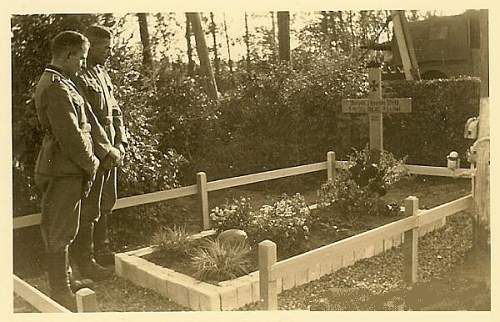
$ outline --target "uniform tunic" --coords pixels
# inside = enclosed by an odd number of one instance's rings
[[[105,130],[108,140],[115,146],[120,143],[127,147],[128,143],[124,126],[122,112],[114,96],[113,91],[114,87],[106,70],[100,64],[86,69],[75,81],[84,94],[96,116],[98,121]],[[116,167],[111,170],[106,171],[100,170],[97,175],[95,182],[88,197],[83,201],[82,208],[82,225],[88,224],[99,219],[102,213],[105,216],[110,213],[117,199],[116,178]],[[104,231],[100,233],[98,224],[96,227],[95,238],[107,238]]]
[[[35,103],[38,119],[45,134],[35,167],[35,179],[42,193],[42,216],[41,229],[47,252],[60,252],[70,243],[77,233],[79,218],[80,203],[82,196],[84,183],[95,175],[100,162],[94,153],[94,147],[91,137],[91,125],[88,121],[84,99],[79,93],[74,83],[59,68],[49,65],[44,71],[36,87],[35,96]],[[101,153],[105,153],[105,144],[96,148]]]

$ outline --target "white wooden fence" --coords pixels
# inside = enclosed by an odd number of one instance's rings
[[[418,252],[418,229],[423,226],[432,222],[471,208],[473,204],[472,194],[428,210],[418,210],[418,198],[414,197],[405,198],[405,213],[409,216],[402,219],[317,249],[276,263],[276,244],[268,240],[259,243],[259,285],[262,308],[268,310],[277,310],[277,284],[283,284],[289,276],[302,273],[304,269],[317,270],[316,274],[322,274],[322,266],[330,266],[342,259],[343,255],[348,254],[365,253],[366,247],[395,235],[404,233],[402,248],[404,256],[403,280],[409,284],[417,282]]]

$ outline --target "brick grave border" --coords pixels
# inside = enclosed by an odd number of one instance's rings
[[[152,290],[187,308],[198,311],[221,311],[237,309],[247,304],[260,301],[259,280],[259,272],[256,271],[244,276],[231,280],[220,282],[216,285],[207,283],[186,275],[153,263],[141,257],[159,250],[154,245],[136,250],[115,254],[115,271],[118,276],[124,278],[141,287]],[[343,267],[349,266],[362,259],[371,257],[400,245],[403,241],[403,234],[398,234],[387,239],[379,240],[357,252],[355,252],[349,256],[338,256],[329,263],[325,263],[325,258],[318,258],[318,263],[308,263],[306,267],[300,262],[302,270],[292,271],[285,276],[277,279],[277,285],[278,293],[320,278],[320,277],[334,272]],[[446,217],[419,228],[419,237],[431,231],[438,229],[446,224]],[[214,235],[214,230],[207,230],[192,236],[193,239]],[[293,256],[286,261],[293,261]]]

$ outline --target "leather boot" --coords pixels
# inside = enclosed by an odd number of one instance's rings
[[[92,229],[93,230],[92,225],[85,225],[80,227],[77,236],[73,242],[72,253],[72,260],[77,266],[81,277],[90,279],[94,281],[100,281],[110,277],[114,272],[103,267],[96,262],[93,255]]]
[[[98,221],[94,225],[93,237],[94,245],[94,257],[97,263],[103,266],[114,266],[114,252],[111,251],[110,246],[110,242],[108,236],[108,227],[107,223],[108,213],[102,212],[100,217]]]
[[[69,278],[71,291],[75,293],[79,290],[84,288],[88,288],[90,289],[94,286],[94,282],[90,279],[86,278],[78,278],[77,276],[70,265],[68,265],[67,268]]]
[[[67,270],[67,251],[59,251],[61,252],[49,253],[47,255],[47,265],[48,279],[50,290],[50,297],[63,306],[73,312],[77,312],[76,303],[76,298],[70,287],[69,278]]]

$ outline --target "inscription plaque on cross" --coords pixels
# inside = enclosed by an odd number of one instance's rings
[[[342,99],[342,113],[369,113],[369,127],[370,149],[383,150],[383,113],[411,113],[411,98],[382,98],[381,75],[381,68],[369,68],[368,78],[370,91],[368,99]]]

